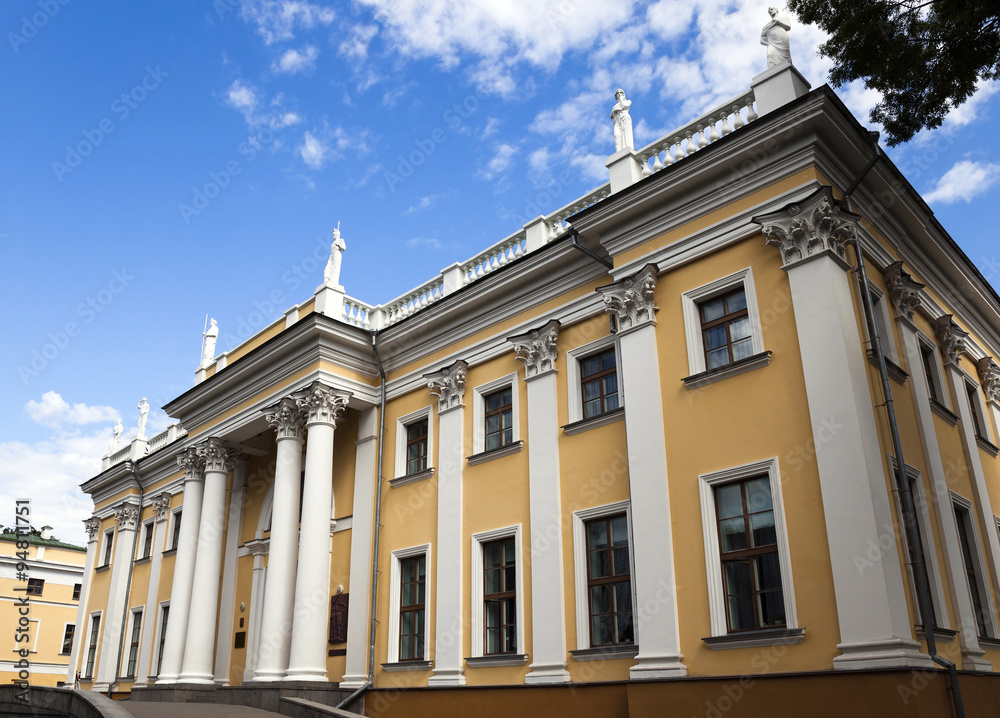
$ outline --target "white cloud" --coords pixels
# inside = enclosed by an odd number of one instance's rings
[[[248,84],[241,80],[235,80],[226,93],[226,100],[229,105],[245,114],[251,113],[258,107],[258,98],[257,91],[253,86]]]
[[[335,15],[332,9],[303,0],[244,0],[241,9],[241,17],[247,22],[256,26],[257,31],[268,45],[278,41],[293,39],[296,28],[311,29],[316,26],[328,26],[333,22]]]
[[[362,60],[367,57],[369,45],[378,32],[378,26],[374,24],[359,24],[353,26],[349,37],[339,44],[339,52],[343,55],[353,60]]]
[[[58,429],[100,422],[113,422],[119,418],[119,413],[113,408],[109,406],[89,406],[83,403],[70,404],[63,399],[59,393],[53,391],[49,391],[42,394],[41,401],[29,400],[25,405],[25,409],[30,419],[36,423]]]
[[[405,244],[408,248],[415,249],[430,249],[437,250],[442,248],[442,244],[437,238],[411,238],[406,241]]]
[[[272,68],[275,72],[287,74],[293,74],[310,70],[315,66],[315,62],[319,53],[318,49],[314,46],[308,44],[301,52],[295,49],[290,49],[281,55],[281,57],[272,64]]]
[[[426,196],[421,198],[418,203],[407,208],[402,214],[410,214],[427,209],[434,203],[434,197],[430,196]]]
[[[963,127],[977,120],[987,100],[993,95],[1000,91],[1000,82],[994,81],[979,81],[977,85],[977,92],[963,104],[951,110],[944,120],[942,127],[948,129]]]
[[[311,132],[305,131],[303,142],[299,149],[300,156],[307,165],[314,169],[320,169],[326,160],[330,158],[330,147],[315,135]]]
[[[486,139],[497,133],[501,122],[499,118],[492,117],[488,118],[487,123],[480,136],[481,139]]]
[[[509,169],[512,165],[518,148],[508,143],[501,143],[496,147],[496,151],[493,157],[487,164],[485,169],[481,170],[480,174],[487,179],[491,179]]]
[[[924,194],[925,201],[929,203],[951,204],[957,201],[969,202],[974,198],[985,193],[1000,180],[1000,164],[975,162],[968,160],[963,160],[958,162],[939,179],[935,187],[930,191]]]
[[[241,79],[236,79],[225,92],[224,99],[225,103],[242,113],[249,128],[254,130],[265,125],[272,129],[277,130],[296,125],[302,122],[302,118],[298,113],[284,108],[284,93],[279,93],[268,103],[264,102],[262,92],[251,84]]]

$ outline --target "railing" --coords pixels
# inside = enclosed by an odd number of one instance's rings
[[[383,325],[388,326],[396,323],[440,299],[444,295],[443,276],[439,275],[384,305],[383,310],[384,314]]]
[[[611,192],[611,186],[608,182],[571,203],[557,210],[544,218],[548,232],[547,241],[552,241],[563,234],[569,228],[566,220],[580,211],[606,198]]]
[[[372,325],[372,318],[375,307],[356,299],[345,296],[344,301],[342,322],[366,329],[370,329]]]
[[[648,176],[692,154],[758,118],[753,106],[755,93],[751,89],[714,109],[694,121],[637,151],[642,167],[642,177]],[[745,121],[742,115],[743,109],[747,109]]]
[[[470,259],[460,265],[463,278],[463,286],[473,282],[497,270],[524,255],[525,231],[520,230]]]
[[[187,433],[181,427],[179,423],[174,423],[165,430],[149,439],[146,449],[146,453],[150,454],[166,446]]]
[[[118,450],[109,457],[109,467],[126,461],[130,458],[132,447],[131,448],[131,442]]]

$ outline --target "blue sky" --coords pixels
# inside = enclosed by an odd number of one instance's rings
[[[312,293],[321,280],[331,231],[339,222],[347,247],[341,279],[349,295],[374,304],[386,302],[513,232],[534,215],[555,210],[606,180],[605,159],[614,149],[609,114],[617,86],[628,92],[639,147],[744,90],[766,64],[757,34],[767,19],[765,3],[485,0],[360,0],[356,2],[241,0],[87,3],[76,0],[9,0],[0,5],[0,126],[5,141],[0,168],[0,298],[5,306],[0,364],[0,524],[12,524],[15,497],[33,498],[35,525],[52,524],[63,539],[79,541],[92,504],[75,487],[97,471],[116,417],[134,432],[139,398],[149,398],[153,433],[170,423],[158,407],[192,386],[206,313],[219,320],[221,353]],[[889,152],[972,260],[997,285],[1000,263],[993,237],[1000,165],[996,127],[1000,99],[993,84],[951,116],[943,128]],[[815,55],[821,32],[796,24],[791,33],[793,61],[814,86],[824,83],[829,63]],[[839,92],[862,121],[876,96],[856,85]]]

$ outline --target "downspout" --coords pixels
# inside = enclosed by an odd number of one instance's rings
[[[949,687],[956,718],[966,718],[955,664],[937,654],[934,632],[932,602],[914,504],[906,469],[882,341],[873,308],[874,304],[868,282],[863,251],[855,224],[853,243],[857,260],[857,272],[860,280],[863,309],[871,337],[871,342],[879,373],[885,407],[896,463],[896,483],[902,509],[905,532],[912,554],[912,572],[917,591],[917,600],[929,656],[934,663],[946,668],[949,678]],[[845,208],[852,212],[851,196],[868,173],[883,155],[878,145],[878,133],[872,132],[868,134],[876,153],[844,194]]]
[[[579,234],[575,228],[570,227],[569,231],[571,235],[572,246],[586,255],[605,266],[610,270],[613,269],[613,262],[606,258],[601,257],[589,249],[580,244],[578,241]]]
[[[126,583],[124,604],[119,642],[120,646],[117,657],[115,680],[109,684],[107,695],[109,699],[112,697],[113,689],[120,681],[120,672],[125,648],[124,641],[126,632],[129,607],[129,600],[136,552],[141,521],[142,504],[144,495],[144,488],[135,471],[135,463],[129,460],[128,468],[136,484],[139,488],[139,507],[136,520],[137,524],[134,533],[133,544]]]
[[[377,483],[375,508],[371,586],[369,646],[368,663],[368,675],[365,683],[337,705],[337,709],[343,709],[373,686],[377,620],[376,609],[379,573],[379,546],[380,540],[383,461],[383,443],[385,427],[386,376],[377,345],[378,330],[372,329],[371,334],[372,348],[381,380],[379,419],[378,450],[376,479]]]

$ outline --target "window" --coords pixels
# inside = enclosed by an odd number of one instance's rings
[[[134,678],[136,674],[136,667],[141,633],[142,619],[143,611],[141,609],[132,611],[132,626],[126,675],[127,678]]]
[[[101,614],[96,614],[91,616],[91,630],[88,654],[84,677],[92,678],[93,674],[97,648],[99,640]]]
[[[519,386],[516,372],[476,387],[473,392],[473,419],[475,429],[473,439],[473,455],[470,459],[470,463],[475,464],[482,460],[487,460],[500,456],[504,456],[521,448],[519,429]],[[480,457],[479,454],[487,454],[491,452],[497,452],[487,457]]]
[[[965,385],[969,403],[973,428],[976,438],[988,441],[988,431],[984,419],[983,408],[980,403],[978,387],[974,384],[967,381]]]
[[[620,405],[619,398],[616,353],[613,346],[596,354],[580,359],[581,388],[583,403],[583,419],[589,419],[618,409]]]
[[[992,618],[988,604],[988,595],[987,588],[983,580],[982,568],[970,513],[971,504],[953,494],[955,501],[954,509],[965,571],[967,578],[979,636],[986,637],[991,636]]]
[[[44,579],[32,578],[28,579],[26,594],[39,596],[42,595],[44,583]]]
[[[512,414],[512,390],[509,386],[482,398],[485,404],[485,451],[491,451],[509,445],[513,442]]]
[[[765,352],[752,270],[750,267],[682,294],[682,303],[688,347],[689,371],[692,376],[723,368]],[[757,364],[751,362],[752,366],[741,365],[744,369],[755,368]]]
[[[590,630],[590,646],[598,646],[634,642],[628,523],[627,516],[623,513],[588,521],[585,526],[587,561],[588,595]]]
[[[174,550],[178,549],[181,524],[182,520],[182,511],[176,511],[174,514],[174,519],[171,544],[171,549]]]
[[[169,605],[162,606],[160,630],[157,663],[157,675],[159,674],[162,664],[162,660],[165,643],[169,613]]]
[[[114,535],[114,530],[112,529],[105,533],[104,538],[104,553],[102,566],[107,566],[111,564]]]
[[[60,655],[68,655],[72,652],[72,647],[75,630],[75,624],[66,624],[64,634]]]
[[[82,584],[74,584],[72,596],[72,601],[78,601],[81,595]]]
[[[406,426],[406,475],[422,472],[427,468],[428,442],[428,418],[425,418]]]
[[[918,340],[922,366],[928,389],[928,394],[932,402],[945,407],[943,385],[943,379],[936,356],[936,349],[934,345],[919,336]]]
[[[143,549],[142,558],[148,558],[151,556],[154,530],[154,522],[149,522],[144,524],[143,533]]]
[[[522,580],[520,560],[521,550],[520,525],[480,533],[472,535],[471,565],[472,575],[477,578],[472,581],[472,617],[472,658],[479,659],[468,665],[505,665],[518,659],[523,660],[524,647],[523,632]],[[500,659],[496,664],[487,661],[491,656]]]
[[[891,362],[898,364],[898,360],[892,327],[891,318],[884,297],[884,293],[870,281],[869,286],[872,302],[872,307],[874,319],[877,326],[886,358]],[[865,328],[866,340],[869,344],[870,351],[874,350],[871,325],[866,316]],[[859,276],[859,292],[861,287]]]
[[[427,618],[430,614],[429,596],[426,589],[429,584],[430,544],[393,551],[390,566],[390,605],[388,663],[424,662],[428,660],[427,627]]]
[[[615,335],[608,335],[596,341],[567,351],[567,366],[568,414],[569,424],[564,429],[568,435],[577,433],[576,423],[586,421],[584,428],[603,425],[623,418],[621,410],[625,402],[618,370],[621,364],[618,356]]]
[[[432,469],[433,438],[434,429],[431,406],[426,406],[396,420],[396,462],[394,486],[409,483],[406,477],[423,478],[431,475]]]
[[[778,459],[774,458],[700,476],[699,484],[705,545],[712,637],[737,636],[740,632],[770,629],[786,629],[785,633],[799,631],[796,618],[787,535],[784,520]]]

